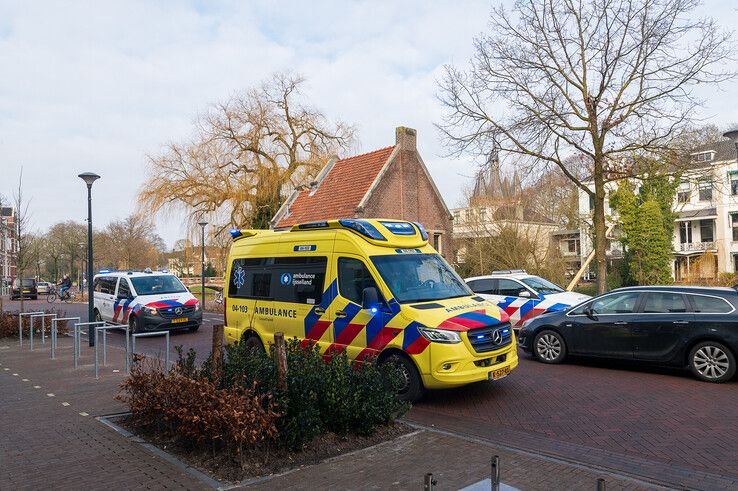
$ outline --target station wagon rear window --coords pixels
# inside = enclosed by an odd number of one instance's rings
[[[734,308],[724,299],[717,297],[698,295],[690,295],[696,312],[707,313],[730,313]]]

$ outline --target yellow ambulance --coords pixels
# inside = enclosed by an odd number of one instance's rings
[[[228,344],[242,342],[260,349],[274,343],[274,332],[283,332],[287,339],[298,338],[305,345],[316,344],[326,358],[345,351],[350,359],[361,361],[376,359],[379,364],[390,361],[398,364],[404,377],[400,397],[414,401],[427,389],[454,387],[478,381],[499,379],[509,374],[518,364],[516,345],[507,314],[490,301],[474,294],[446,262],[428,243],[427,233],[420,224],[406,221],[378,219],[342,219],[300,224],[283,231],[259,230],[231,230],[233,241],[227,268],[224,300],[225,334]]]

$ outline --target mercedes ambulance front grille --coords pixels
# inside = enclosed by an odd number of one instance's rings
[[[195,312],[195,306],[182,306],[184,307],[179,307],[159,308],[158,311],[162,317],[168,319],[181,317],[186,316]],[[181,313],[176,312],[177,308],[181,309]]]
[[[486,352],[496,350],[508,345],[512,342],[512,330],[509,323],[504,323],[496,325],[468,330],[467,335],[470,343],[476,352]]]

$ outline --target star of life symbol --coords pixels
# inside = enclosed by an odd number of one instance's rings
[[[245,282],[245,272],[240,265],[235,272],[233,282],[236,287],[240,289],[244,284]]]

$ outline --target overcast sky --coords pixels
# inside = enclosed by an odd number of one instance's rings
[[[90,170],[103,176],[93,187],[96,226],[127,216],[135,207],[136,192],[144,183],[146,153],[157,153],[166,142],[185,138],[192,130],[192,120],[211,103],[227,98],[232,92],[250,87],[277,70],[291,69],[307,76],[310,101],[328,115],[358,125],[361,152],[394,144],[394,127],[401,125],[417,128],[419,149],[450,208],[460,204],[463,190],[475,168],[470,159],[446,159],[432,124],[440,119],[440,108],[435,98],[437,81],[444,63],[463,64],[470,56],[473,36],[486,28],[490,1],[413,1],[361,2],[339,1],[251,2],[170,1],[164,2],[57,2],[0,0],[0,194],[10,198],[23,167],[25,195],[33,198],[31,210],[34,228],[41,230],[58,221],[69,219],[82,220],[86,215],[85,186],[75,175]],[[710,100],[702,116],[720,126],[729,121],[738,121],[738,81],[704,95]],[[706,0],[710,8],[701,11],[717,18],[728,28],[738,29],[737,0]],[[161,235],[169,246],[186,232],[175,217],[155,217]]]

